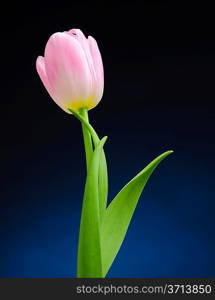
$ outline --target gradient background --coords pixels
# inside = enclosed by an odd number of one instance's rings
[[[135,1],[127,2],[103,2],[97,3],[73,1],[63,2],[47,1],[15,5],[1,12],[5,19],[1,32],[2,45],[1,70],[5,80],[1,85],[1,187],[0,210],[0,277],[76,277],[76,257],[80,214],[85,172],[84,152],[80,124],[76,119],[60,110],[47,94],[35,70],[36,57],[43,54],[45,43],[52,33],[80,27],[87,35],[93,35],[98,41],[103,58],[105,71],[105,90],[103,100],[89,115],[100,136],[109,135],[105,148],[108,162],[110,187],[109,200],[113,198],[120,188],[156,156],[169,149],[176,151],[162,163],[150,179],[141,198],[122,247],[107,277],[215,277],[215,227],[214,156],[215,146],[214,137],[215,57],[214,12],[211,7],[189,1],[189,6],[180,1]]]

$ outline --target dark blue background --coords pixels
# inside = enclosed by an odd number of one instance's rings
[[[110,190],[109,202],[121,187],[154,158],[166,150],[173,149],[174,153],[163,161],[150,179],[141,197],[122,247],[107,277],[215,277],[215,250],[214,133],[214,98],[215,40],[213,32],[214,22],[211,8],[194,4],[188,6],[176,1],[145,2],[133,1],[117,5],[82,2],[78,4],[74,2],[60,7],[58,1],[30,7],[16,7],[9,13],[4,32],[5,43],[2,70],[6,80],[2,87],[1,134],[1,187],[0,210],[0,277],[75,277],[78,233],[85,173],[84,153],[80,125],[76,119],[60,110],[50,98],[41,83],[35,69],[36,55],[41,55],[48,37],[54,32],[80,27],[87,35],[92,34],[98,41],[104,61],[105,73],[105,92],[101,103],[90,112],[90,119],[100,136],[109,135],[105,148],[108,162]]]

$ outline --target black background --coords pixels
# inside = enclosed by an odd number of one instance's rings
[[[103,1],[97,2],[85,1],[44,1],[28,3],[21,2],[9,4],[7,9],[1,11],[3,23],[1,28],[2,42],[1,71],[2,75],[1,92],[1,167],[2,184],[0,205],[2,240],[1,256],[3,265],[1,276],[74,276],[66,268],[54,270],[48,268],[35,271],[30,262],[14,264],[12,257],[23,262],[26,256],[17,254],[17,246],[22,238],[25,242],[21,242],[24,250],[30,244],[34,249],[33,239],[43,247],[47,249],[45,242],[40,240],[40,233],[33,234],[31,228],[43,227],[40,222],[54,209],[54,220],[59,221],[57,211],[72,210],[70,199],[58,201],[63,189],[69,196],[77,186],[76,194],[80,199],[84,173],[83,150],[79,122],[59,109],[46,92],[35,70],[35,62],[38,55],[43,55],[45,44],[52,33],[78,27],[87,35],[92,35],[98,42],[103,59],[105,72],[105,85],[104,96],[100,104],[90,112],[90,117],[99,134],[110,136],[106,148],[109,164],[110,183],[112,189],[111,198],[126,181],[152,159],[163,151],[172,149],[176,152],[172,157],[153,179],[145,195],[154,195],[157,200],[161,197],[166,202],[159,205],[172,216],[171,231],[164,227],[161,232],[171,243],[163,249],[162,259],[166,265],[174,265],[174,261],[168,261],[168,251],[179,257],[181,268],[169,269],[156,264],[156,253],[153,259],[155,265],[141,265],[135,269],[132,264],[123,270],[126,276],[214,276],[214,258],[212,254],[215,248],[214,235],[214,155],[215,145],[214,140],[215,58],[214,11],[210,2],[180,1]],[[122,262],[132,250],[132,241],[127,241],[127,246],[118,261],[119,269],[113,269],[112,276],[122,276]],[[197,250],[197,261],[201,260],[203,251],[205,256],[200,269],[196,268],[196,261],[189,261]],[[56,232],[56,223],[52,222],[49,229],[54,240]],[[78,203],[75,230],[77,237],[80,206]],[[155,228],[162,225],[163,216],[157,215],[158,224],[154,224]],[[145,249],[137,236],[141,254]],[[193,239],[189,246],[190,237],[184,232],[191,232]],[[183,246],[181,252],[177,255],[178,243]],[[178,242],[174,237],[177,230],[180,237]],[[39,264],[45,261],[45,257],[40,256]],[[59,265],[68,263],[60,261]],[[157,260],[161,261],[158,252]],[[186,267],[188,260],[191,266]],[[147,212],[147,203],[144,208]]]
[[[32,128],[36,136],[45,134],[40,127],[36,121],[59,114],[58,108],[53,105],[45,94],[40,82],[35,75],[35,61],[37,56],[43,54],[45,44],[49,36],[54,32],[74,28],[81,28],[86,35],[93,35],[98,41],[104,61],[105,71],[105,91],[103,104],[98,106],[91,114],[96,114],[97,118],[104,118],[103,113],[112,117],[126,111],[131,120],[136,113],[148,109],[163,110],[175,108],[199,112],[201,118],[213,116],[214,90],[214,49],[215,45],[214,34],[214,22],[212,6],[208,5],[209,2],[201,3],[190,1],[156,1],[94,2],[73,1],[62,3],[55,1],[11,4],[9,9],[2,12],[2,16],[5,21],[2,29],[2,73],[3,77],[2,86],[2,102],[3,106],[1,112],[2,128],[6,128],[6,143],[2,145],[7,147],[8,143],[13,147],[18,144],[32,138]],[[199,134],[199,130],[212,130],[205,124],[199,123],[194,125],[190,114],[189,126],[183,126],[188,130],[191,125],[193,135]],[[168,114],[170,126],[181,126],[173,123],[175,118]],[[152,126],[157,125],[154,119]]]

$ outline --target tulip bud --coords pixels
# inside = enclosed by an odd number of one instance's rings
[[[103,94],[104,82],[103,67],[102,60],[96,40],[90,36],[86,38],[80,29],[73,29],[67,32],[56,33],[51,36],[46,44],[44,57],[40,56],[37,58],[36,67],[38,73],[45,87],[52,98],[63,110],[69,113],[68,108],[77,111],[83,108],[91,109],[97,105],[101,99]]]

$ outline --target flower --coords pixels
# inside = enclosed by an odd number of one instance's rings
[[[69,113],[68,108],[77,111],[83,108],[91,109],[97,105],[102,98],[104,85],[103,65],[101,55],[96,40],[90,36],[87,39],[80,29],[73,29],[69,31],[53,33],[46,44],[44,57],[39,56],[36,61],[36,68],[42,82],[53,100],[65,111]]]

